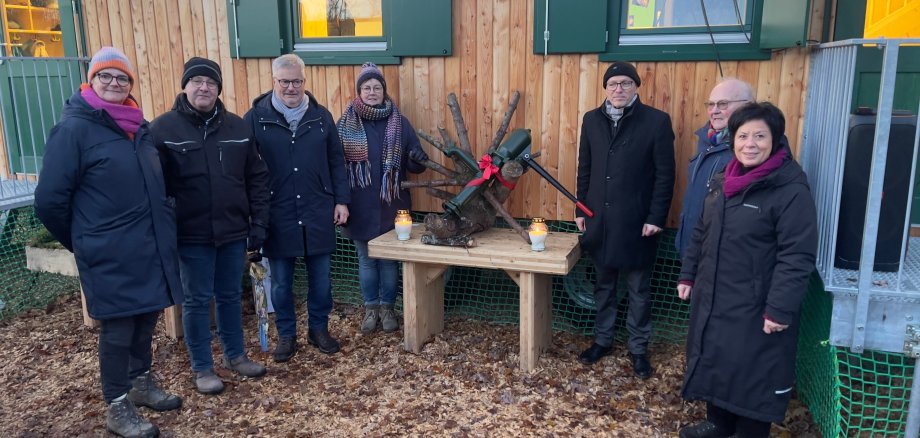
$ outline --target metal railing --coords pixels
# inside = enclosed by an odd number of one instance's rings
[[[3,128],[3,143],[0,152],[0,211],[31,204],[37,177],[41,169],[45,142],[51,129],[59,119],[63,104],[85,79],[87,58],[42,58],[0,57],[0,122]]]
[[[902,46],[920,44],[920,39],[855,39],[818,45],[812,55],[802,143],[801,161],[808,177],[819,213],[819,245],[816,265],[828,291],[835,295],[829,339],[832,344],[847,347],[856,354],[868,349],[903,353],[913,357],[919,356],[909,336],[920,327],[915,319],[920,313],[920,248],[913,249],[911,258],[906,257],[910,243],[910,214],[920,134],[920,129],[914,128],[910,179],[902,184],[908,184],[905,217],[901,219],[904,227],[899,244],[900,253],[895,274],[875,271],[879,229],[892,123],[898,60]],[[853,90],[859,47],[873,46],[883,51],[877,109],[872,145],[862,234],[851,238],[860,239],[858,271],[837,267],[838,243],[850,244],[847,236],[839,237],[842,198],[862,195],[843,192]],[[920,401],[920,365],[915,367],[905,436],[916,436],[920,427],[920,410],[915,407]],[[858,215],[864,212],[848,211],[844,213]]]

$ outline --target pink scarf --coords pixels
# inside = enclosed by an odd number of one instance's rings
[[[129,95],[122,104],[116,104],[104,101],[99,97],[89,84],[81,84],[81,95],[84,99],[92,108],[103,110],[109,114],[120,128],[125,131],[129,138],[132,139],[144,120],[142,111],[139,108],[134,98]]]
[[[785,148],[780,148],[775,154],[759,165],[749,170],[745,173],[742,165],[737,159],[733,157],[726,167],[723,188],[726,200],[727,199],[741,192],[753,183],[768,175],[781,166],[785,159],[787,153]]]

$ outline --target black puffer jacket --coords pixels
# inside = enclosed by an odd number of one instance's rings
[[[729,199],[725,199],[723,192],[724,172],[713,179],[698,223],[683,261],[681,280],[693,280],[690,322],[687,344],[687,365],[683,393],[686,399],[708,401],[733,413],[763,421],[782,422],[793,384],[800,308],[810,275],[815,267],[817,240],[816,209],[803,171],[794,160],[788,158],[778,169]],[[778,323],[790,325],[788,329],[770,334],[763,333],[765,314]]]
[[[249,127],[239,116],[226,111],[219,98],[216,104],[217,113],[207,121],[189,105],[184,93],[179,93],[171,110],[151,122],[151,132],[163,162],[167,193],[176,198],[179,243],[220,245],[247,237],[251,224],[267,228],[269,217],[268,171],[253,141]]]

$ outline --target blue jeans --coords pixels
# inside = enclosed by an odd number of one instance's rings
[[[391,305],[395,303],[398,280],[398,265],[396,261],[370,258],[368,254],[368,241],[353,240],[358,258],[358,274],[360,287],[365,305],[374,304],[380,304]]]
[[[242,239],[221,246],[190,244],[179,244],[180,272],[184,291],[183,314],[184,337],[189,353],[193,371],[201,371],[214,368],[211,347],[212,336],[210,328],[210,301],[214,299],[218,334],[223,350],[224,357],[228,359],[236,359],[244,354],[242,329],[241,298],[242,293],[241,286],[245,256],[246,239]]]
[[[333,307],[333,303],[331,291],[331,253],[305,257],[308,274],[308,330],[328,331],[328,316]],[[296,337],[296,315],[293,288],[293,277],[296,258],[273,258],[269,259],[271,274],[271,297],[275,312],[276,327],[279,337]]]

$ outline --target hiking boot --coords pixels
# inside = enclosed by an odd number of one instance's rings
[[[259,377],[265,375],[267,370],[263,365],[248,358],[246,354],[245,354],[231,360],[224,358],[223,364],[225,368],[229,369],[245,377]]]
[[[380,306],[380,318],[383,332],[393,332],[399,329],[399,323],[395,313],[394,306],[393,304],[385,304]]]
[[[106,429],[110,432],[123,437],[134,437],[151,438],[159,436],[159,429],[154,425],[140,416],[137,411],[133,403],[129,399],[125,398],[124,399],[110,403],[106,415]]]
[[[195,372],[195,383],[197,391],[203,394],[218,394],[223,391],[224,385],[220,378],[213,372],[212,368],[207,370]]]
[[[298,344],[295,337],[281,337],[273,353],[273,358],[275,362],[286,362],[292,358],[298,349]]]
[[[705,421],[692,425],[683,427],[679,429],[679,438],[726,438],[732,435],[731,433],[726,433],[713,423],[709,421]]]
[[[309,330],[308,335],[308,343],[317,347],[323,354],[334,354],[340,350],[340,344],[333,338],[331,336],[327,330]]]
[[[154,376],[148,371],[132,380],[132,389],[128,392],[127,397],[135,406],[144,406],[159,411],[165,411],[177,409],[182,406],[182,399],[176,395],[167,392],[160,388]]]
[[[361,333],[370,333],[376,330],[377,324],[379,317],[379,312],[380,306],[376,304],[366,304],[365,307],[365,315],[361,323],[360,327]]]

